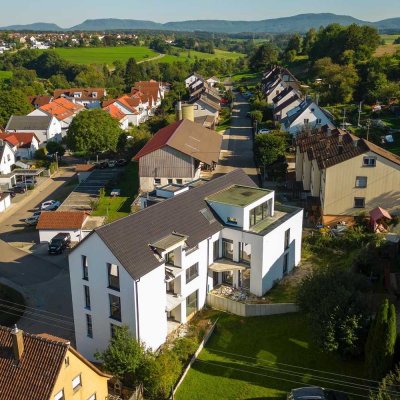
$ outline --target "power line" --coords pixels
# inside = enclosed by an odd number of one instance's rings
[[[313,386],[315,385],[310,385],[306,383],[287,379],[285,378],[275,377],[268,375],[254,372],[237,368],[230,367],[218,364],[197,359],[196,362],[204,363],[205,364],[212,365],[219,368],[224,367],[222,368],[230,369],[236,371],[243,372],[248,374],[260,376],[287,382],[298,384],[305,386]],[[365,398],[365,395],[355,394],[357,393],[343,392],[345,391],[341,392],[343,393],[354,396]]]
[[[31,307],[26,305],[14,302],[0,298],[0,302],[3,302],[18,306],[23,307],[26,309],[29,309],[36,310],[39,312],[49,314],[56,316],[62,317],[70,320],[73,321],[73,318],[68,316],[52,312],[44,310],[42,310],[38,308]]]

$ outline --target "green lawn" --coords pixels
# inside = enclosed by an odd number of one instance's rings
[[[232,82],[236,83],[255,82],[259,82],[262,76],[262,74],[258,72],[245,71],[237,74],[235,74],[230,77],[231,78]],[[229,77],[225,77],[228,78],[229,78]]]
[[[92,212],[92,216],[107,216],[107,222],[111,222],[118,219],[129,215],[131,211],[131,205],[138,193],[139,186],[138,171],[138,163],[129,163],[124,171],[117,180],[106,188],[106,195],[100,199],[96,210]],[[117,197],[109,197],[110,191],[115,188],[121,189],[121,196]]]
[[[119,60],[125,62],[132,57],[139,61],[158,56],[158,53],[146,47],[134,46],[124,46],[120,47],[110,47],[88,48],[57,48],[53,50],[68,61],[78,64],[106,64],[111,65],[114,61]]]
[[[23,314],[25,309],[25,304],[23,296],[17,291],[7,286],[0,284],[0,325],[7,326],[12,326],[17,323],[20,318]]]
[[[393,44],[394,40],[398,38],[400,35],[398,34],[384,34],[380,35],[382,40],[384,40],[385,44]]]
[[[119,47],[80,48],[57,48],[53,50],[68,61],[78,64],[106,64],[111,65],[116,60],[126,62],[129,58],[134,57],[138,61],[145,61],[160,55],[147,47],[142,46],[123,46]],[[193,61],[197,58],[202,59],[210,59],[223,58],[236,59],[243,56],[243,54],[225,51],[216,49],[215,54],[211,54],[194,51],[182,51],[179,56],[167,55],[163,55],[154,62],[167,63],[171,63],[175,61]]]
[[[12,77],[12,71],[0,71],[0,81],[6,79],[8,79]]]
[[[192,367],[176,395],[176,400],[209,399],[286,399],[286,393],[293,388],[307,385],[317,385],[363,395],[367,399],[366,392],[356,392],[356,389],[340,386],[336,383],[328,380],[355,382],[351,377],[360,376],[363,370],[361,362],[341,359],[337,356],[321,353],[312,340],[310,329],[302,314],[292,314],[263,317],[245,318],[223,314],[218,323],[215,333]],[[342,375],[327,375],[326,372]],[[364,381],[356,382],[365,385]]]

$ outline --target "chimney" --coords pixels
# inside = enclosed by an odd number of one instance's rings
[[[23,331],[18,329],[16,324],[11,332],[14,357],[14,358],[16,362],[20,362],[21,359],[24,351]]]

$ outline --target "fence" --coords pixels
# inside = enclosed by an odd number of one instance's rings
[[[217,319],[209,329],[205,335],[196,352],[195,353],[192,357],[189,363],[183,372],[181,377],[176,385],[170,398],[173,400],[177,390],[184,380],[191,367],[196,360],[201,351],[212,335],[218,321]]]
[[[207,296],[207,304],[211,307],[218,310],[224,311],[240,316],[244,317],[261,316],[265,316],[277,314],[283,314],[296,312],[300,311],[297,305],[293,303],[265,304],[248,304],[232,300],[209,293]]]

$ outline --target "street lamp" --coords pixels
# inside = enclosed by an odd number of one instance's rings
[[[58,152],[55,152],[56,166],[56,170],[58,170]]]

